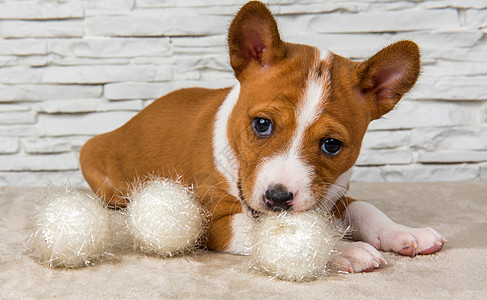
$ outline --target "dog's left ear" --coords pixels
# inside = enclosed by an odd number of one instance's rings
[[[270,66],[285,56],[285,47],[283,42],[280,37],[276,21],[268,8],[262,3],[258,1],[251,1],[244,5],[239,11],[232,22],[229,31],[228,37],[229,51],[231,64],[237,79],[245,69],[251,66],[260,68],[264,68]]]
[[[400,41],[389,46],[383,49],[366,61],[361,63],[356,70],[356,74],[359,81],[360,92],[366,97],[367,101],[371,107],[371,119],[377,119],[391,110],[403,96],[407,92],[413,87],[420,73],[420,52],[418,47],[413,41]]]

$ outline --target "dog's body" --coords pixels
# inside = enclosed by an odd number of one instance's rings
[[[82,149],[80,157],[83,174],[93,190],[112,205],[125,206],[124,196],[128,191],[131,182],[149,174],[181,179],[183,183],[193,186],[201,202],[212,213],[207,248],[242,254],[246,252],[245,242],[255,215],[280,210],[302,211],[317,208],[333,213],[352,227],[352,238],[368,243],[347,244],[333,262],[339,270],[353,272],[372,270],[385,261],[376,249],[396,252],[406,255],[429,254],[440,250],[446,240],[431,228],[415,229],[394,223],[372,205],[345,196],[353,166],[359,154],[361,143],[369,123],[387,113],[415,83],[420,71],[419,50],[414,43],[407,41],[399,42],[384,49],[365,62],[360,63],[308,46],[281,42],[274,17],[261,2],[249,2],[239,12],[233,21],[229,31],[230,60],[239,84],[232,88],[214,90],[195,88],[176,91],[157,100],[119,129],[93,138]]]

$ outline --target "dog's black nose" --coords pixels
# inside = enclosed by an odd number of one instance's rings
[[[269,187],[265,194],[265,202],[268,207],[272,210],[277,211],[287,210],[292,207],[293,193],[289,192],[285,186],[281,184],[277,184]]]

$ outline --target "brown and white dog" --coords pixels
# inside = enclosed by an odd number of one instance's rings
[[[385,48],[364,62],[355,62],[335,54],[311,46],[288,43],[281,40],[274,17],[263,3],[252,1],[243,6],[232,22],[228,36],[230,61],[239,84],[231,88],[219,89],[189,88],[176,91],[158,99],[117,130],[94,137],[85,144],[80,153],[81,170],[91,188],[111,205],[126,206],[124,197],[133,181],[148,174],[179,178],[186,184],[192,185],[202,204],[212,213],[207,243],[209,249],[245,254],[247,237],[255,215],[282,210],[304,211],[311,209],[322,209],[330,212],[350,225],[352,238],[363,242],[345,243],[333,263],[340,271],[351,272],[369,271],[386,262],[378,250],[395,252],[405,255],[428,254],[441,250],[446,240],[432,228],[416,229],[397,224],[372,205],[346,196],[352,168],[359,154],[363,137],[370,122],[389,112],[401,98],[415,83],[420,72],[420,54],[417,45],[410,41],[400,41]]]

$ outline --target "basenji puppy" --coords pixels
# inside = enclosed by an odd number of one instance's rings
[[[230,62],[238,82],[235,87],[219,89],[189,88],[175,91],[155,101],[117,130],[91,138],[81,150],[80,159],[83,175],[94,192],[114,206],[125,206],[125,197],[134,179],[153,174],[181,180],[184,184],[191,185],[202,203],[211,214],[207,244],[209,249],[245,254],[249,232],[257,215],[285,210],[302,211],[317,209],[328,211],[351,226],[351,237],[362,242],[344,244],[332,264],[340,271],[349,272],[369,271],[386,262],[378,250],[396,252],[404,255],[429,254],[441,250],[446,240],[432,228],[415,229],[394,223],[374,206],[351,198],[346,194],[353,166],[359,154],[363,137],[370,122],[389,112],[416,81],[420,72],[420,53],[417,45],[410,41],[400,41],[385,48],[364,62],[355,62],[333,53],[310,46],[288,43],[281,40],[276,21],[267,7],[260,2],[252,1],[243,6],[232,21],[228,36]]]

